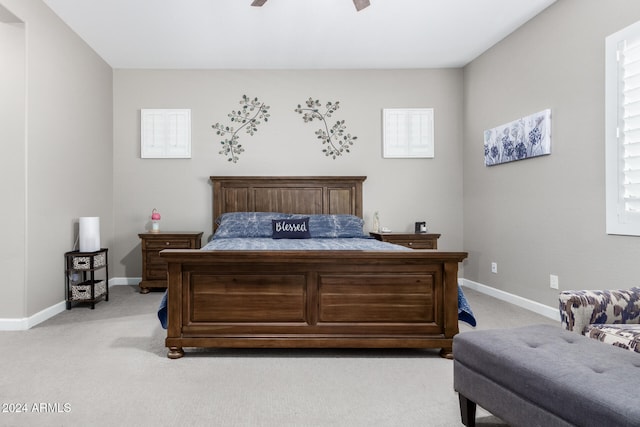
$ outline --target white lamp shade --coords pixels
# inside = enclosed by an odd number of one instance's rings
[[[100,224],[99,217],[80,217],[79,222],[79,248],[80,252],[94,252],[100,250]]]

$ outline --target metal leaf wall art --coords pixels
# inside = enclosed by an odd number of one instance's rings
[[[220,141],[223,147],[219,153],[228,157],[228,161],[235,163],[239,160],[239,155],[245,150],[239,142],[239,133],[243,131],[252,136],[258,130],[258,126],[263,122],[267,122],[270,116],[269,111],[269,106],[259,100],[256,96],[254,99],[244,95],[239,103],[243,106],[237,111],[233,110],[228,116],[231,122],[239,124],[237,129],[233,126],[226,126],[220,123],[212,124],[212,128],[216,130],[216,134],[225,137],[228,133],[230,136]]]
[[[315,133],[325,147],[322,151],[329,157],[336,158],[350,152],[350,148],[357,138],[346,131],[345,120],[338,120],[330,127],[327,121],[339,107],[339,101],[326,103],[323,112],[321,112],[322,105],[320,101],[309,98],[306,102],[306,106],[298,105],[294,112],[301,114],[305,123],[310,122],[316,119],[322,122],[322,128],[318,129]]]

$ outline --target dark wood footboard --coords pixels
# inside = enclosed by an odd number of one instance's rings
[[[159,254],[168,264],[168,325],[166,343],[169,358],[182,358],[184,347],[385,348],[441,348],[441,356],[451,357],[453,336],[458,333],[457,300],[457,264],[468,256],[465,252],[413,251],[228,251],[164,250]]]

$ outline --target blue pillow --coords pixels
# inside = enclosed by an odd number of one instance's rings
[[[306,218],[290,219],[285,218],[272,220],[272,227],[273,231],[272,236],[275,239],[305,239],[311,237],[309,230],[309,217],[304,217]]]
[[[363,231],[364,220],[356,216],[347,214],[318,214],[316,215],[309,215],[309,227],[312,238],[356,238],[368,237]],[[299,218],[301,215],[294,215],[293,218]]]
[[[287,218],[291,215],[273,212],[231,212],[222,214],[216,221],[218,226],[213,237],[214,239],[247,237],[256,238],[268,238],[272,237],[272,219]]]
[[[363,231],[364,220],[356,216],[344,214],[318,214],[314,215],[304,214],[288,214],[273,212],[232,212],[222,214],[216,221],[218,226],[212,239],[245,237],[260,238],[273,238],[273,227],[272,220],[277,219],[298,219],[309,218],[308,230],[311,238],[331,238],[368,237]]]

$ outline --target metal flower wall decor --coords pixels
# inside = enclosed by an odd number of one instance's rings
[[[358,137],[346,132],[345,120],[337,120],[330,128],[327,120],[339,107],[339,101],[326,103],[324,112],[321,112],[322,105],[319,100],[314,100],[310,97],[306,102],[306,107],[302,107],[299,103],[294,112],[301,114],[305,123],[318,119],[322,122],[323,127],[316,131],[317,138],[322,140],[322,144],[327,146],[322,151],[327,155],[335,159],[338,157],[350,152],[350,147]]]
[[[230,136],[221,141],[223,148],[219,153],[227,156],[229,161],[235,163],[239,160],[239,155],[245,150],[239,142],[239,133],[243,130],[252,137],[257,130],[257,126],[263,122],[267,122],[270,116],[268,112],[270,107],[263,102],[259,101],[257,97],[251,99],[244,94],[240,102],[242,106],[238,111],[233,110],[228,116],[231,122],[240,124],[237,129],[232,126],[225,126],[218,122],[211,127],[216,130],[216,134],[223,137],[230,133]]]

